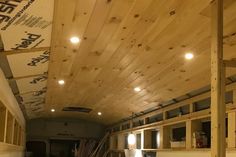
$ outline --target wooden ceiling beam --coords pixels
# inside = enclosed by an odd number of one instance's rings
[[[38,48],[24,49],[17,50],[5,51],[0,52],[0,54],[3,54],[7,56],[8,55],[19,54],[26,53],[30,53],[40,51],[45,51],[50,50],[50,47],[40,47]]]

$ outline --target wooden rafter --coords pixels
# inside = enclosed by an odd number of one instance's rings
[[[48,74],[37,74],[35,75],[30,75],[18,77],[8,78],[9,81],[14,80],[18,80],[28,78],[35,77],[44,76]]]
[[[1,53],[5,55],[19,54],[24,53],[28,53],[40,51],[45,51],[50,49],[50,47],[39,47],[39,48],[25,49],[18,50],[4,51],[0,52]]]

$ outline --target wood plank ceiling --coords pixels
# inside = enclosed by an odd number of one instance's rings
[[[115,122],[130,115],[133,112],[139,112],[157,106],[161,103],[185,94],[189,92],[210,84],[210,27],[211,17],[210,12],[211,0],[93,0],[55,0],[55,6],[48,80],[47,85],[48,89],[46,97],[46,116],[55,117],[71,117],[84,118],[102,122],[107,124]],[[224,13],[224,59],[232,59],[236,58],[236,0],[225,0]],[[64,106],[77,106],[91,108],[92,110],[89,114],[85,113],[70,113],[61,111]],[[71,44],[69,39],[73,36],[78,36],[82,41],[77,45]],[[184,55],[187,51],[192,51],[194,54],[194,60],[185,60]],[[233,69],[227,69],[227,77],[236,73]],[[60,78],[65,80],[65,85],[59,86],[57,82]],[[134,92],[134,87],[141,87],[141,92]],[[56,108],[56,113],[50,113],[50,108]],[[102,116],[98,117],[96,113],[102,111]]]

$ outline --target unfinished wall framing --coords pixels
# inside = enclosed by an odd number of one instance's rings
[[[141,148],[137,148],[136,144],[133,148],[140,149],[144,151],[153,152],[167,150],[203,150],[210,149],[210,140],[211,140],[209,135],[211,130],[208,132],[207,133],[206,128],[210,127],[210,118],[211,112],[209,107],[210,101],[208,101],[210,97],[210,92],[205,93],[172,105],[136,118],[135,117],[135,121],[142,121],[146,122],[142,125],[138,126],[134,126],[132,129],[133,132],[141,132]],[[236,148],[236,106],[236,84],[234,83],[226,86],[226,92],[226,122],[231,125],[226,125],[227,129],[226,129],[228,137],[226,139],[226,147],[231,150],[235,150]],[[129,134],[131,131],[130,127],[126,127],[127,129],[118,126],[127,125],[127,121],[114,126],[111,129],[111,143],[114,143],[113,139],[120,136],[120,135]],[[167,112],[168,113],[174,110],[177,110],[184,106],[186,109],[185,114],[181,114],[173,116],[168,116]],[[123,152],[124,147],[110,147],[111,152]],[[198,138],[200,135],[204,142],[205,143],[199,144],[196,138]],[[150,121],[150,119],[155,119],[152,117],[157,117],[162,114],[162,118],[158,118]],[[121,138],[116,145],[120,145],[119,142],[124,143],[124,137],[122,142]],[[153,132],[156,132],[156,135],[153,135]],[[122,128],[118,131],[117,128]],[[178,137],[175,135],[178,134]]]
[[[24,146],[24,131],[25,131],[21,125],[13,115],[1,101],[0,102],[0,144],[4,144],[4,143],[17,146]]]

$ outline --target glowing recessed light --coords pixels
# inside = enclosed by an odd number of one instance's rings
[[[64,80],[60,80],[57,82],[61,85],[64,85],[65,83],[65,81]]]
[[[55,112],[55,109],[51,109],[51,112]]]
[[[136,92],[140,92],[141,90],[141,88],[139,87],[135,87],[134,90]]]
[[[76,44],[78,44],[80,41],[81,40],[77,37],[71,37],[70,39],[71,43]]]
[[[100,116],[103,114],[100,112],[96,113]]]
[[[185,54],[185,59],[190,60],[194,58],[194,57],[193,53],[190,52]]]

